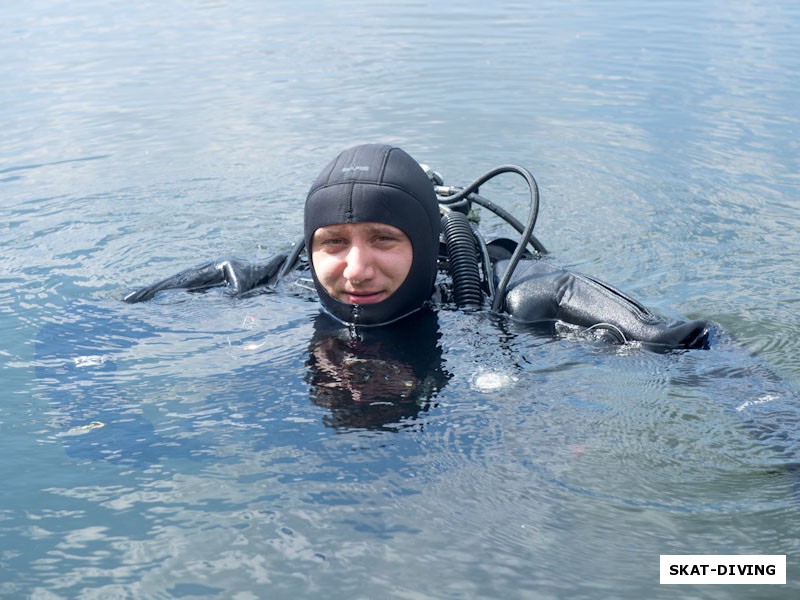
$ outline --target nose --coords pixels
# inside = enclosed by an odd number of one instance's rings
[[[365,244],[357,243],[353,243],[349,249],[345,257],[345,268],[343,272],[343,277],[350,282],[357,284],[370,280],[374,275],[374,269],[369,248]]]

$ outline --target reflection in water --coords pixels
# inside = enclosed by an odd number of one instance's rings
[[[395,324],[378,328],[351,328],[343,325],[323,312],[315,320],[314,335],[309,346],[307,382],[310,386],[310,397],[315,404],[328,408],[331,412],[324,419],[325,425],[340,428],[396,429],[403,421],[414,419],[420,411],[427,411],[432,398],[446,385],[449,376],[442,368],[442,349],[439,343],[440,333],[436,314],[430,311],[421,311]]]

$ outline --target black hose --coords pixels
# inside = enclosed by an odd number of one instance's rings
[[[482,268],[484,276],[484,284],[489,298],[493,300],[495,293],[494,276],[492,267],[491,258],[487,245],[483,237],[478,230],[473,230],[477,246],[483,262]]]
[[[474,235],[467,216],[459,212],[447,210],[442,217],[442,226],[444,238],[448,253],[450,275],[452,279],[454,297],[456,305],[461,308],[481,308],[483,297],[480,284],[480,276],[478,266],[478,255]]]
[[[539,201],[538,186],[533,176],[528,170],[516,165],[505,165],[494,168],[478,178],[464,188],[451,195],[439,200],[440,204],[447,205],[455,203],[475,192],[484,183],[501,174],[511,172],[521,175],[525,180],[530,190],[531,202],[528,220],[506,269],[497,287],[492,303],[492,311],[498,311],[504,299],[506,289],[515,269],[525,251],[528,242],[531,238],[538,217]]]
[[[469,199],[477,204],[486,208],[491,211],[504,220],[519,233],[522,234],[524,230],[524,226],[510,213],[490,200],[476,193],[471,193]],[[547,254],[548,252],[544,246],[535,235],[531,234],[529,241],[534,250],[541,254]]]
[[[282,278],[288,273],[295,268],[301,254],[305,247],[305,243],[303,238],[300,238],[293,248],[291,253],[287,257],[278,275],[278,279]]]

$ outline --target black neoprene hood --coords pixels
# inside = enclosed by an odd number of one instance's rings
[[[418,163],[400,148],[378,144],[368,144],[354,147],[343,152],[324,169],[309,190],[305,204],[304,237],[307,250],[311,256],[313,234],[318,228],[335,224],[373,222],[389,224],[403,231],[411,242],[413,253],[412,264],[406,279],[393,294],[381,302],[365,305],[356,305],[344,303],[332,297],[320,283],[311,261],[312,276],[323,308],[343,323],[362,325],[380,325],[395,321],[419,309],[431,296],[437,271],[437,261],[441,223],[436,196],[432,183]]]

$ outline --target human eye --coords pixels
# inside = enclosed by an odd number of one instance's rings
[[[373,238],[373,242],[384,245],[398,243],[403,239],[404,235],[402,233],[389,230],[379,230],[374,233]]]
[[[394,247],[399,241],[395,236],[389,235],[374,235],[371,240],[371,245],[378,249],[388,249]]]
[[[337,244],[343,242],[343,238],[338,236],[332,235],[328,235],[322,237],[320,241],[324,244]]]
[[[346,246],[347,242],[344,238],[338,237],[328,237],[321,240],[321,246],[331,249],[336,249]]]
[[[315,248],[328,251],[336,251],[346,245],[347,241],[346,236],[337,228],[321,228],[314,233],[313,240],[313,244]]]

